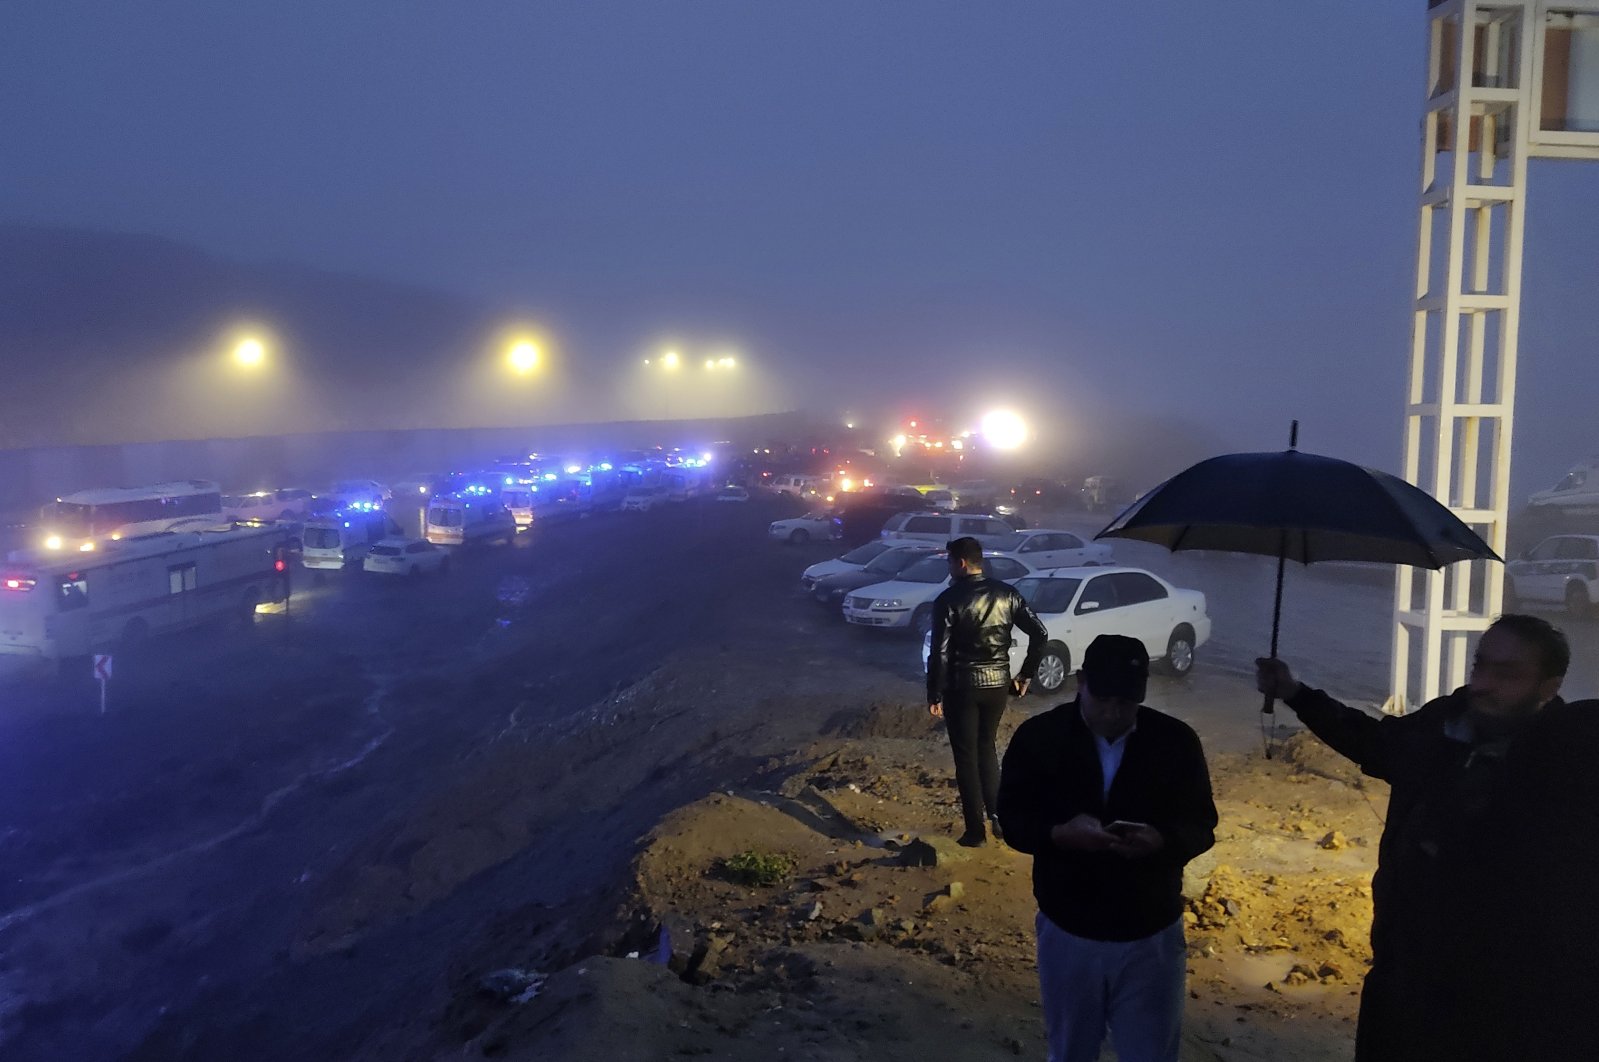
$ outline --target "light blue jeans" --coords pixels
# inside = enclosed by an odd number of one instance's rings
[[[1149,937],[1129,942],[1102,942],[1066,933],[1040,912],[1036,918],[1041,1007],[1047,1034],[1049,1062],[1094,1062],[1098,1057],[1108,1029],[1120,1062],[1178,1062],[1183,1003],[1185,998],[1186,946],[1181,919]]]

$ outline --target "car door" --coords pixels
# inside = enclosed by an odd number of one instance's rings
[[[1048,540],[1051,536],[1044,534],[1024,534],[1018,547],[1013,551],[1017,558],[1036,571],[1042,571],[1061,566],[1054,563],[1049,555]]]
[[[1170,599],[1165,587],[1152,577],[1142,572],[1119,572],[1110,577],[1115,583],[1118,605],[1117,632],[1135,637],[1143,642],[1152,660],[1166,655],[1168,641],[1177,621],[1171,614]]]
[[[1514,567],[1514,584],[1517,593],[1523,600],[1545,602],[1555,601],[1563,591],[1560,579],[1555,570],[1558,566],[1558,557],[1564,538],[1554,537],[1545,540],[1537,545],[1524,560],[1517,562]]]
[[[1055,532],[1047,536],[1050,540],[1050,554],[1055,567],[1075,567],[1088,563],[1090,552],[1085,543],[1078,535],[1064,532]]]
[[[1119,613],[1117,590],[1111,574],[1096,576],[1088,580],[1078,597],[1073,610],[1073,630],[1079,645],[1078,656],[1099,635],[1105,633],[1123,633],[1117,626]]]

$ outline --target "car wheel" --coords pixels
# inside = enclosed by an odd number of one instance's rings
[[[1592,604],[1585,586],[1580,582],[1573,581],[1567,585],[1565,597],[1566,608],[1573,617],[1579,619],[1586,618],[1592,610]]]
[[[1172,632],[1163,661],[1166,668],[1172,675],[1185,676],[1191,671],[1195,658],[1195,636],[1193,630],[1186,625],[1181,625]]]
[[[931,632],[932,625],[932,607],[929,603],[918,607],[913,613],[911,621],[911,628],[920,637],[924,637]]]
[[[1070,672],[1070,661],[1069,650],[1063,645],[1057,642],[1050,642],[1046,647],[1040,659],[1037,672],[1030,686],[1030,691],[1040,695],[1052,695],[1063,687]]]
[[[798,545],[806,543],[809,538],[808,532],[803,529],[795,529],[789,534],[788,539],[790,544]]]

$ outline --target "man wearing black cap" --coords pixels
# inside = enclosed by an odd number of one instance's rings
[[[1186,723],[1143,705],[1150,658],[1138,638],[1102,634],[1090,644],[1082,661],[1077,699],[1029,719],[1018,728],[1004,757],[998,814],[1007,844],[1032,855],[1041,1000],[1051,1062],[1090,1062],[1097,1057],[1108,1029],[1121,1062],[1177,1062],[1186,968],[1181,889],[1184,864],[1213,846],[1217,817],[1200,740]]]

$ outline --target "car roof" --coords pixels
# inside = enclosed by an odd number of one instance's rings
[[[389,546],[402,547],[422,540],[410,538],[396,537],[384,537],[373,545],[376,546]]]
[[[1155,574],[1145,569],[1121,565],[1084,566],[1055,568],[1033,573],[1033,577],[1042,578],[1083,578],[1095,575],[1129,572],[1147,575],[1158,578]]]

